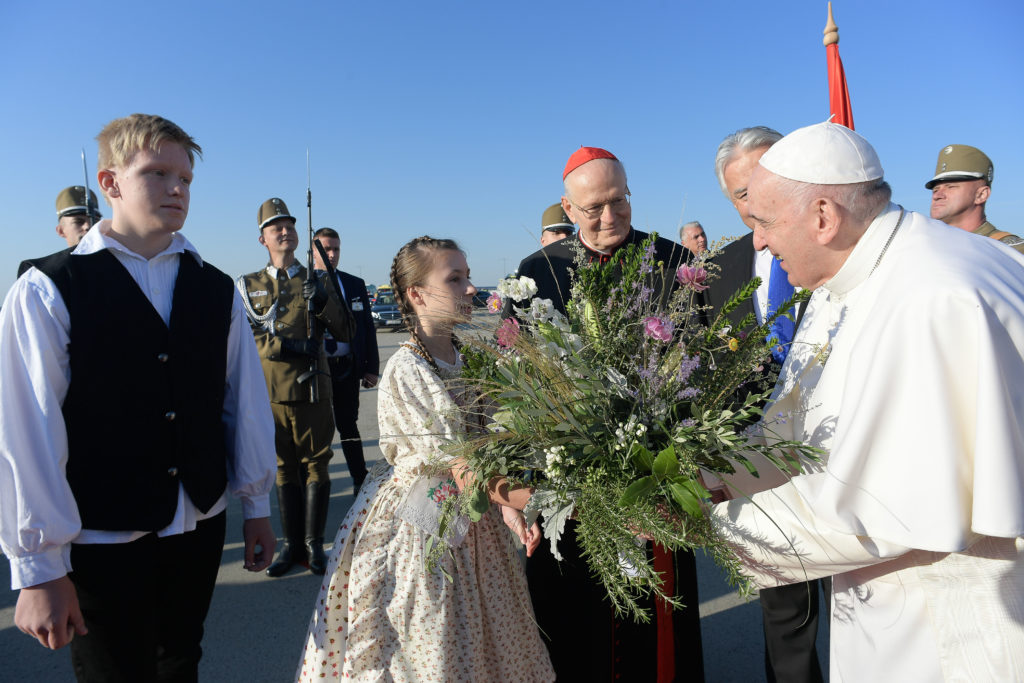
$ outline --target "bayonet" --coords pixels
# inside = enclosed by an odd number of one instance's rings
[[[93,210],[91,206],[91,193],[89,185],[89,177],[87,167],[85,150],[83,146],[81,149],[81,156],[83,168],[85,195],[86,214],[89,227],[91,228],[93,224]]]

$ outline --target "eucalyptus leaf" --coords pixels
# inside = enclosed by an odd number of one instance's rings
[[[472,522],[478,522],[490,507],[490,501],[485,489],[474,487],[468,498],[467,505],[467,515]]]

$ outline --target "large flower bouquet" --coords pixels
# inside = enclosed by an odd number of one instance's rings
[[[480,484],[445,509],[442,532],[459,512],[477,520],[488,505],[483,483],[498,475],[536,488],[526,512],[541,514],[544,533],[555,556],[568,519],[575,519],[578,541],[594,575],[602,582],[617,611],[647,620],[639,598],[650,593],[675,604],[649,559],[644,538],[670,549],[704,547],[735,582],[744,587],[735,560],[711,525],[705,511],[711,495],[700,472],[733,473],[739,466],[755,472],[749,456],[756,452],[785,472],[799,470],[801,457],[814,457],[813,450],[799,443],[776,441],[769,446],[758,432],[766,428],[760,409],[776,378],[770,369],[772,342],[768,337],[773,317],[758,326],[752,316],[736,331],[728,326],[724,317],[756,292],[756,279],[731,298],[713,322],[700,302],[714,266],[682,265],[674,272],[654,259],[654,234],[646,242],[619,250],[616,265],[589,264],[581,252],[572,275],[571,301],[564,316],[549,301],[535,298],[536,285],[527,278],[504,280],[488,304],[495,311],[512,298],[514,315],[501,322],[496,334],[469,340],[462,349],[467,360],[463,379],[476,397],[473,409],[489,417],[487,430],[469,433],[449,450],[465,462]],[[775,314],[788,315],[792,301]]]

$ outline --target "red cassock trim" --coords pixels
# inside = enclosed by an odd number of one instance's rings
[[[673,606],[662,599],[657,597],[656,602],[657,646],[657,683],[670,683],[675,680],[675,646],[673,628]],[[662,587],[665,594],[670,596],[675,594],[675,576],[673,554],[662,546],[654,543],[653,553],[654,557],[654,569],[662,579]]]

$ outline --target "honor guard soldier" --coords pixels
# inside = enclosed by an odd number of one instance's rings
[[[323,574],[326,569],[323,541],[330,492],[329,465],[334,428],[331,400],[331,379],[321,333],[326,329],[334,340],[349,342],[353,334],[352,315],[332,291],[324,276],[307,282],[307,269],[294,258],[299,241],[294,218],[280,198],[267,199],[258,209],[259,242],[267,248],[271,262],[262,270],[243,276],[236,282],[245,304],[262,363],[274,418],[278,472],[276,481],[284,543],[276,561],[266,570],[269,577],[283,576],[295,563],[307,564],[313,573]]]
[[[95,222],[102,218],[102,214],[98,211],[98,202],[95,193],[90,189],[88,193],[89,197],[86,203],[86,188],[82,186],[70,186],[62,190],[58,195],[56,201],[56,207],[58,218],[56,233],[67,242],[68,247],[75,247]]]
[[[82,186],[70,186],[62,190],[58,195],[56,201],[56,207],[58,218],[56,229],[57,234],[67,242],[67,248],[50,257],[55,258],[60,254],[69,253],[75,248],[93,224],[99,221],[103,217],[98,208],[98,202],[95,193],[89,190],[89,200],[86,204],[86,188]],[[41,265],[45,257],[22,261],[17,272],[18,278],[31,267]]]
[[[546,246],[552,243],[573,235],[575,231],[575,226],[565,213],[561,203],[556,203],[546,208],[542,215],[542,231],[540,239],[541,246]]]
[[[966,145],[949,145],[940,150],[934,177],[925,184],[926,189],[932,190],[932,196],[930,213],[931,217],[963,230],[998,240],[1024,254],[1024,239],[1005,231],[997,230],[985,217],[985,204],[990,196],[994,169],[991,160],[979,149]]]

